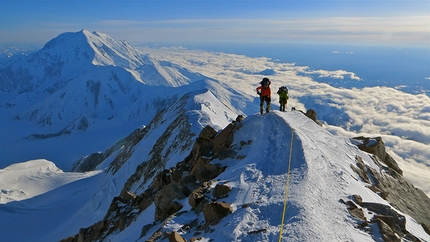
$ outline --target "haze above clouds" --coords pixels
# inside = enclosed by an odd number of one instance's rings
[[[399,45],[418,46],[429,47],[430,1],[350,1],[346,0],[334,1],[165,1],[1,1],[0,18],[0,44],[21,43],[43,44],[59,33],[84,29],[95,30],[106,33],[116,39],[125,39],[131,43],[153,43],[175,45],[230,43],[259,43],[263,44],[278,43],[333,43]]]

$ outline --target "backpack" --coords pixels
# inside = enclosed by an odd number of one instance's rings
[[[278,91],[278,95],[280,93],[284,93],[288,94],[288,88],[285,86],[281,86]]]

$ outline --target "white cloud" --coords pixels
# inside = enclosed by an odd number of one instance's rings
[[[320,78],[327,78],[344,79],[346,75],[347,77],[353,80],[357,80],[357,81],[361,80],[361,78],[355,75],[355,73],[343,70],[327,71],[329,70],[307,70],[309,71],[304,71],[303,73],[311,75],[316,75]]]
[[[352,89],[348,91],[342,90],[324,90],[330,93],[336,93],[340,95],[340,98],[334,98],[332,101],[342,106],[350,117],[352,124],[359,124],[364,126],[361,129],[366,132],[370,132],[369,127],[378,127],[379,132],[394,134],[400,137],[404,137],[411,140],[415,140],[426,144],[430,144],[430,121],[427,119],[422,119],[423,115],[428,115],[428,106],[430,102],[430,98],[426,95],[414,95],[405,93],[391,88],[381,87],[372,87],[374,88]],[[352,91],[355,94],[345,94]]]

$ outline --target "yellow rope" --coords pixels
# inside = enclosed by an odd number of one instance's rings
[[[290,173],[290,168],[292,156],[292,150],[294,134],[294,129],[292,129],[292,134],[290,144],[290,152],[288,164],[288,168],[286,186],[286,190],[284,200],[284,206],[282,215],[282,219],[280,227],[280,234],[278,242],[281,242],[282,238],[283,224],[284,226],[284,220],[286,212],[288,196],[289,187]]]

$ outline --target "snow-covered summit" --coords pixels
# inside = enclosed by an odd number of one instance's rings
[[[93,65],[106,66],[110,65],[117,66],[133,69],[143,64],[142,55],[125,41],[117,41],[105,34],[97,32],[91,32],[84,29],[75,33],[71,32],[63,33],[46,43],[42,50],[44,52],[59,53],[63,53],[65,59],[78,58],[76,59],[90,60]]]
[[[23,56],[5,64],[0,70],[0,91],[10,92],[27,93],[36,91],[52,93],[63,87],[72,80],[77,79],[82,79],[82,76],[90,72],[94,72],[96,66],[116,66],[128,69],[133,69],[144,64],[140,53],[124,41],[116,41],[104,34],[84,30],[74,33],[70,32],[61,34],[47,43],[44,48],[27,56]]]
[[[5,92],[30,93],[35,91],[52,93],[62,88],[72,81],[93,78],[101,73],[100,67],[117,67],[103,71],[121,77],[126,74],[118,74],[121,70],[128,71],[129,79],[152,86],[178,86],[205,79],[202,75],[190,72],[183,68],[169,63],[160,64],[156,59],[145,56],[125,41],[117,41],[105,34],[97,32],[91,32],[84,29],[78,32],[71,32],[63,33],[46,43],[42,49],[27,56],[20,57],[5,63],[4,67],[0,68],[0,90]]]

